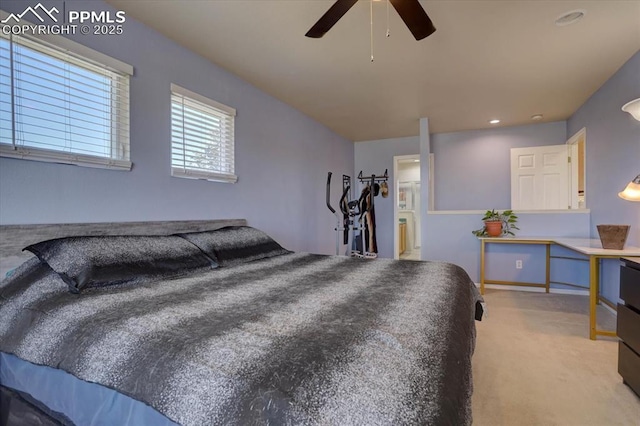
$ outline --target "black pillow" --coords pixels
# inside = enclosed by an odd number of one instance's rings
[[[285,249],[264,232],[248,226],[230,226],[211,231],[176,234],[197,246],[218,265],[224,267],[291,253],[290,251]]]
[[[71,292],[78,293],[84,288],[88,287],[118,284],[146,276],[179,273],[192,269],[212,266],[211,260],[192,244],[176,236],[81,236],[49,240],[28,246],[24,249],[33,253],[43,262],[47,263],[69,286]]]

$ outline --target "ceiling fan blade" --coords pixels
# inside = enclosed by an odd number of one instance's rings
[[[358,0],[337,0],[328,10],[305,35],[312,38],[320,38],[331,29],[342,16],[352,7],[356,4]]]
[[[420,4],[418,0],[389,0],[400,16],[415,38],[417,40],[421,40],[434,33],[436,29],[431,20]]]

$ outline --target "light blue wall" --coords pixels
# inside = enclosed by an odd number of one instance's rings
[[[617,195],[636,175],[640,174],[640,122],[621,110],[621,106],[629,101],[640,97],[640,52],[638,52],[596,92],[588,100],[567,122],[567,136],[573,135],[582,128],[586,128],[586,184],[587,206],[591,211],[591,234],[597,239],[596,225],[605,223],[618,224],[628,224],[632,226],[628,242],[634,245],[640,245],[640,203],[634,203],[621,199]]]
[[[393,258],[394,254],[393,242],[394,238],[393,228],[395,191],[393,187],[394,178],[393,173],[393,156],[420,154],[420,142],[419,137],[412,137],[361,142],[355,143],[355,175],[363,170],[363,175],[382,174],[386,168],[389,174],[389,194],[388,198],[375,197],[376,228],[379,257]]]
[[[587,130],[586,142],[587,206],[592,213],[579,213],[520,215],[521,235],[548,235],[598,238],[596,225],[601,223],[628,224],[632,226],[627,245],[640,246],[640,204],[622,200],[616,196],[634,176],[640,173],[640,123],[619,109],[627,101],[640,97],[640,52],[636,54],[593,95],[568,121],[519,127],[430,135],[431,152],[435,153],[435,201],[437,210],[504,208],[509,207],[509,160],[508,149],[512,147],[561,144],[584,126]],[[469,231],[480,227],[480,214],[457,215],[429,214],[423,224],[423,259],[443,260],[458,263],[466,269],[474,280],[479,280],[479,243]],[[492,280],[519,280],[539,282],[544,279],[544,253],[541,248],[523,246],[517,250],[496,246],[491,251],[489,270]],[[585,262],[556,260],[551,263],[552,280],[583,284],[587,283],[588,273]],[[393,145],[373,147],[364,142],[356,146],[355,161],[358,165],[363,159],[374,164],[401,154]],[[619,261],[607,260],[602,263],[602,294],[611,301],[618,301]],[[379,236],[380,253],[390,257],[393,252],[393,205],[391,212],[378,222]],[[495,158],[484,152],[485,146],[499,146],[501,155]],[[515,258],[525,260],[523,270],[515,270]],[[555,246],[552,253],[560,255],[573,254]],[[491,194],[488,187],[476,182],[491,182]],[[459,196],[463,187],[466,195]]]
[[[463,267],[475,282],[480,281],[480,241],[470,232],[483,226],[481,220],[482,215],[476,212],[450,214],[430,213],[427,217],[427,243],[423,245],[423,259],[452,262]],[[487,264],[487,279],[495,280],[532,282],[543,283],[545,278],[545,246],[517,245],[488,245]],[[520,235],[543,237],[549,236],[564,237],[588,237],[589,213],[556,213],[530,214],[519,214],[518,225]],[[561,275],[561,279],[556,277],[555,270],[563,265],[554,260],[552,264],[553,278],[570,283],[580,283],[584,273],[582,266],[577,266],[575,271],[567,276]],[[517,259],[523,260],[523,268],[518,270],[514,267]],[[563,286],[553,285],[559,289]]]
[[[325,206],[326,172],[333,171],[335,175],[352,174],[354,161],[353,144],[301,113],[131,18],[127,17],[123,36],[71,36],[73,40],[132,65],[136,70],[131,82],[131,156],[134,166],[130,173],[0,158],[0,224],[204,219],[243,217],[251,224],[265,230],[289,249],[327,253],[335,252],[334,219]],[[236,126],[236,168],[238,183],[230,184],[175,178],[170,177],[170,83],[175,83],[237,109]],[[114,10],[101,1],[66,1],[66,10]],[[21,12],[27,2],[3,1],[2,8],[8,12]],[[337,178],[333,188],[336,193],[341,185]],[[61,3],[43,1],[44,5]]]
[[[640,52],[638,52],[624,65],[597,91],[588,100],[568,121],[567,136],[571,135],[586,127],[586,188],[587,206],[591,211],[590,229],[592,238],[598,238],[596,224],[626,224],[631,225],[628,245],[640,246],[640,204],[620,199],[617,195],[636,175],[640,174],[640,122],[635,120],[627,113],[621,111],[621,106],[629,101],[640,97]],[[606,261],[602,271],[604,284],[602,289],[604,296],[613,301],[618,300],[619,265],[617,261]]]
[[[422,142],[423,146],[430,146],[430,151],[434,153],[435,169],[435,194],[436,210],[452,209],[473,210],[484,210],[494,208],[510,208],[510,147],[537,146],[564,143],[566,138],[566,122],[555,122],[509,128],[459,132],[443,134],[432,134]],[[361,142],[355,143],[355,170],[378,170],[380,174],[386,167],[392,172],[394,156],[416,154],[426,157],[421,151],[421,139],[417,137]],[[378,243],[379,253],[381,257],[393,257],[393,192],[388,199],[378,202],[376,206]],[[434,240],[431,235],[430,220],[423,211],[423,243]],[[483,147],[487,144],[498,150],[498,154],[488,154],[483,152]],[[428,161],[421,161],[421,176],[428,176]],[[422,199],[428,199],[428,185],[422,185]],[[450,226],[445,223],[440,224],[445,230],[457,226],[453,218]],[[465,229],[470,231],[479,227],[474,225]],[[428,129],[428,120],[423,120],[425,128]],[[478,223],[481,215],[475,214]],[[430,259],[423,253],[423,259]],[[394,182],[391,175],[390,182]]]
[[[435,183],[435,210],[510,209],[510,175],[510,148],[565,144],[566,138],[566,121],[555,122],[522,126],[437,134],[431,135],[431,151],[434,155]]]

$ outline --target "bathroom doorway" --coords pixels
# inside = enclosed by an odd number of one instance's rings
[[[395,195],[394,212],[395,244],[394,259],[421,260],[421,232],[420,213],[422,206],[421,200],[420,155],[399,156],[394,157],[394,190]]]

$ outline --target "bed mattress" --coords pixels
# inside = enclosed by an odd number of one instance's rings
[[[88,289],[80,294],[71,294],[66,283],[46,264],[33,258],[0,284],[0,351],[35,366],[44,366],[110,390],[156,411],[171,422],[186,425],[219,424],[398,424],[463,425],[471,423],[471,358],[475,342],[474,319],[480,296],[465,271],[449,263],[360,259],[299,253],[293,253],[237,265],[162,278],[144,278],[133,283]]]

